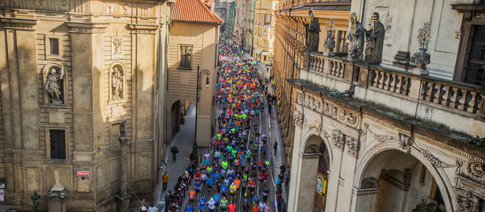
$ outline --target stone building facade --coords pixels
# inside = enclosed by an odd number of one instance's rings
[[[279,119],[291,165],[291,180],[288,204],[288,211],[469,211],[479,212],[484,210],[485,188],[485,130],[485,90],[483,86],[483,73],[475,64],[484,64],[482,44],[483,16],[485,5],[470,1],[458,4],[447,2],[418,1],[411,4],[399,1],[365,1],[355,0],[346,4],[326,2],[318,6],[302,1],[290,3],[280,0],[280,8],[277,12],[277,34],[275,54],[275,74],[277,95],[281,99]],[[300,8],[309,8],[317,18],[320,9],[330,5],[337,10],[327,13],[333,19],[333,30],[329,30],[319,18],[319,23],[308,16],[298,15]],[[347,39],[348,47],[339,51],[341,37]],[[338,36],[338,28],[347,29],[348,36]],[[345,22],[347,16],[347,26],[337,26]]]
[[[0,121],[0,181],[5,182],[5,204],[17,210],[31,210],[32,204],[31,197],[35,191],[41,196],[39,210],[59,211],[50,207],[51,201],[60,201],[68,211],[114,211],[117,200],[143,198],[149,200],[153,198],[163,150],[164,128],[162,120],[164,116],[165,70],[166,45],[171,2],[155,0],[121,0],[117,1],[85,0],[0,0],[0,58],[1,104]]]
[[[278,1],[268,0],[256,0],[255,15],[254,31],[253,35],[254,39],[254,45],[253,57],[262,63],[266,63],[272,59],[273,55],[274,44],[275,34],[275,21],[276,23],[274,12],[278,6]]]
[[[220,25],[224,21],[199,0],[178,0],[174,5],[174,12],[172,18],[173,23],[170,30],[168,86],[167,103],[169,110],[167,118],[169,121],[167,133],[169,132],[171,138],[177,132],[180,125],[179,119],[181,111],[185,111],[189,104],[196,105],[197,93],[197,72],[200,72],[199,84],[199,103],[197,114],[197,142],[199,146],[207,147],[211,145],[212,131],[215,119],[215,101],[214,97],[216,89],[217,83],[216,79],[217,73],[216,65],[218,53],[218,46],[220,34]]]

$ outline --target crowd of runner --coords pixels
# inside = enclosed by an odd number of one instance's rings
[[[240,50],[234,46],[222,41],[219,50],[218,83],[216,89],[216,98],[217,106],[223,109],[216,119],[216,135],[212,147],[205,151],[199,157],[195,151],[190,156],[191,163],[183,175],[179,177],[173,191],[166,194],[166,211],[176,212],[181,211],[225,211],[260,212],[281,211],[282,193],[282,184],[285,180],[285,165],[281,166],[279,175],[272,177],[270,171],[271,164],[268,154],[269,139],[258,125],[261,119],[261,115],[267,107],[271,111],[271,103],[275,104],[272,98],[268,93],[267,86],[271,84],[269,79],[261,79],[256,68],[256,61],[249,59],[244,59]],[[276,186],[276,193],[271,196],[276,204],[270,204],[270,186]],[[189,201],[183,209],[184,201]]]

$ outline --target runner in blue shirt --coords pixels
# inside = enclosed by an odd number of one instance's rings
[[[189,205],[187,207],[186,205],[185,211],[188,212],[192,212],[193,210],[193,206]]]
[[[199,181],[198,180],[195,184],[195,189],[197,193],[199,193],[201,186],[201,182]]]
[[[203,196],[199,198],[199,210],[204,210],[205,208],[205,206],[206,198]]]

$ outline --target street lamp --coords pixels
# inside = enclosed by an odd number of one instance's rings
[[[197,135],[198,129],[197,131],[198,114],[199,96],[199,92],[202,88],[201,84],[202,80],[201,81],[202,75],[206,75],[206,88],[209,88],[209,79],[210,71],[206,69],[200,70],[200,65],[198,65],[197,68],[197,74],[196,93],[196,106],[195,125],[195,136],[193,146],[193,152],[197,154],[197,147],[198,149],[197,140]]]
[[[39,205],[39,201],[40,197],[37,193],[38,192],[34,191],[34,195],[30,197],[32,198],[31,199],[33,203],[33,205],[35,212],[37,212],[37,209]]]

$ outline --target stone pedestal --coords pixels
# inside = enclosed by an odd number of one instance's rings
[[[329,50],[326,51],[321,54],[324,56],[334,56],[335,54]]]
[[[123,212],[128,211],[129,207],[129,206],[131,195],[122,196],[118,195],[115,195],[115,196],[117,203],[117,211],[119,211]]]
[[[48,211],[51,212],[66,212],[66,201],[68,194],[69,193],[63,189],[65,188],[53,188],[46,196],[46,197],[48,201]]]
[[[429,75],[429,72],[424,68],[414,68],[411,72],[416,75],[420,75],[427,76]]]

